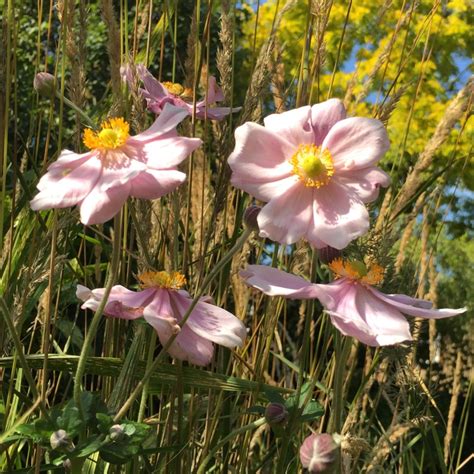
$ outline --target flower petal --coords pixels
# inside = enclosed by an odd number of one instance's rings
[[[409,328],[409,324],[400,312],[374,297],[370,291],[362,285],[353,282],[347,284],[347,289],[341,296],[334,311],[329,311],[333,324],[344,334],[354,337],[364,343],[373,346],[379,346],[390,345],[412,339]]]
[[[143,83],[146,90],[153,98],[158,99],[166,98],[169,94],[165,87],[151,74],[143,64],[138,64],[136,67],[137,74]]]
[[[92,190],[80,204],[80,210],[81,222],[86,225],[89,225],[103,223],[115,216],[118,213],[130,194],[131,186],[130,181],[122,186],[118,186],[102,192],[96,187]]]
[[[362,202],[353,191],[338,183],[334,178],[330,183],[314,191],[313,216],[313,228],[307,235],[307,239],[312,243],[312,237],[315,236],[327,245],[339,249],[343,249],[353,240],[365,234],[369,228],[369,216],[366,208]]]
[[[52,171],[48,171],[40,180],[39,186],[42,190],[35,197],[30,203],[32,210],[41,210],[55,208],[62,208],[75,205],[85,198],[90,191],[95,185],[101,173],[102,165],[100,161],[94,155],[85,160],[81,165],[76,168],[71,170],[55,167]],[[70,171],[68,174],[64,175],[66,171]]]
[[[244,280],[246,284],[261,291],[267,295],[274,296],[283,296],[292,299],[319,299],[325,307],[332,307],[334,303],[331,296],[325,291],[320,289],[319,286],[308,281],[303,278],[269,266],[261,265],[248,265],[246,269],[239,272],[239,274]]]
[[[317,146],[321,146],[330,129],[338,122],[346,118],[346,111],[342,102],[338,99],[328,99],[330,100],[311,106],[311,122],[314,135],[313,141]]]
[[[357,195],[362,202],[367,203],[374,201],[378,197],[380,188],[389,186],[391,181],[389,175],[377,167],[370,167],[357,170],[352,170],[338,173],[337,177],[337,181],[349,188]]]
[[[105,164],[102,169],[102,174],[96,185],[101,193],[115,187],[124,185],[131,180],[147,169],[146,164],[131,157],[130,157],[122,151],[110,150],[106,152],[100,152],[103,153],[101,158]]]
[[[186,324],[195,334],[215,343],[226,347],[233,348],[237,346],[242,346],[246,336],[246,329],[242,322],[234,315],[223,309],[212,304],[201,301],[195,306]],[[192,301],[191,298],[184,296],[178,292],[170,294],[171,301],[179,309],[182,316],[186,313]]]
[[[258,215],[257,220],[260,231],[260,236],[269,238],[283,244],[291,244],[299,240],[306,232],[312,218],[312,199],[313,193],[312,188],[304,187],[300,182],[296,182],[294,185],[278,196],[270,200],[262,209]]]
[[[146,172],[142,173],[131,181],[131,188],[130,195],[134,197],[145,199],[156,199],[174,190],[186,180],[186,175],[180,171],[174,170],[154,170],[150,169]]]
[[[369,288],[370,292],[377,298],[387,305],[388,305],[395,309],[411,316],[433,319],[440,319],[455,316],[466,312],[468,308],[451,309],[447,308],[443,309],[427,309],[426,306],[421,308],[420,300],[416,300],[416,306],[412,304],[407,304],[409,300],[402,302],[399,295],[386,295],[379,291],[373,288]]]
[[[270,181],[280,180],[291,175],[292,168],[287,159],[290,158],[295,151],[295,147],[288,142],[282,137],[255,123],[248,122],[236,129],[235,133],[236,145],[234,150],[230,156],[228,162],[233,172],[231,180],[234,186],[246,190],[245,184],[247,180],[253,183],[264,183]]]
[[[311,106],[304,106],[299,108],[290,110],[285,112],[272,114],[264,118],[264,124],[266,129],[286,140],[289,143],[296,149],[299,145],[313,143],[314,137],[313,131],[311,125]]]
[[[389,148],[390,143],[384,125],[380,121],[373,119],[358,117],[353,117],[339,121],[331,128],[322,145],[323,149],[329,149],[333,160],[336,173],[341,170],[349,170],[364,168],[376,164],[382,157]]]

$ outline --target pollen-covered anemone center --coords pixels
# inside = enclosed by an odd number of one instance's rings
[[[129,137],[129,124],[122,118],[112,118],[101,123],[101,131],[96,132],[91,129],[86,129],[84,132],[83,143],[90,149],[114,150],[123,146]]]
[[[328,184],[334,173],[333,161],[330,153],[328,149],[323,149],[313,144],[307,145],[300,145],[290,160],[293,167],[292,173],[297,175],[303,182],[305,186],[318,188]]]
[[[186,280],[183,274],[179,272],[168,272],[164,271],[156,272],[148,271],[137,276],[140,282],[140,286],[143,288],[150,288],[155,287],[173,290],[179,290],[186,284]]]
[[[383,280],[385,271],[383,267],[375,263],[369,262],[368,264],[358,260],[345,261],[340,258],[338,258],[329,263],[329,267],[334,274],[335,278],[349,278],[349,279],[370,285],[379,285]]]
[[[183,87],[182,85],[178,83],[174,83],[167,81],[163,82],[162,81],[162,85],[167,89],[167,91],[174,95],[178,96],[184,99],[191,99],[192,101],[193,95],[192,89]]]

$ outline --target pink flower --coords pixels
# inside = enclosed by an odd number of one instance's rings
[[[156,199],[170,192],[185,181],[186,175],[177,169],[177,165],[202,143],[200,139],[177,136],[176,127],[187,115],[184,111],[171,105],[167,105],[163,112],[149,129],[133,137],[129,136],[129,125],[121,118],[113,118],[104,122],[99,133],[86,128],[84,135],[84,144],[91,150],[83,154],[78,154],[65,149],[56,161],[49,166],[47,172],[40,180],[37,186],[40,191],[30,203],[33,210],[42,210],[54,208],[63,208],[76,205],[80,207],[81,222],[85,224],[103,223],[117,214],[129,196],[147,199]]]
[[[389,148],[389,141],[383,124],[379,120],[357,117],[347,118],[343,103],[335,98],[319,104],[303,107],[279,114],[270,115],[264,119],[264,126],[249,122],[237,128],[235,134],[236,146],[228,161],[233,172],[231,182],[256,198],[267,203],[258,216],[260,235],[284,244],[290,244],[304,238],[317,248],[329,246],[339,249],[346,247],[350,241],[366,233],[369,227],[369,217],[365,205],[377,198],[380,186],[388,186],[390,182],[388,175],[375,165]]]
[[[146,272],[139,276],[143,290],[135,292],[119,285],[113,287],[110,294],[104,312],[107,316],[130,320],[143,317],[156,331],[163,346],[173,334],[178,334],[168,350],[171,356],[198,365],[204,366],[211,362],[214,351],[213,343],[232,348],[242,345],[246,336],[246,329],[242,322],[232,314],[223,309],[211,304],[209,297],[202,298],[195,307],[182,328],[179,324],[190,305],[192,300],[188,292],[180,289],[185,283],[184,276],[177,272]],[[91,290],[79,284],[75,295],[84,302],[82,308],[96,310],[102,299],[104,292],[104,288]]]
[[[145,88],[140,90],[143,96],[146,100],[148,109],[156,114],[161,114],[166,103],[170,103],[187,111],[189,115],[192,115],[194,107],[193,102],[193,91],[179,84],[170,82],[160,82],[148,71],[144,65],[138,64],[136,67],[137,73]],[[224,96],[221,89],[217,84],[215,77],[209,75],[208,82],[208,88],[205,98],[196,103],[196,117],[200,119],[221,120],[231,113],[237,112],[242,108],[216,107],[210,107],[210,104],[224,100]],[[122,67],[122,76],[133,88],[133,77],[128,66]]]
[[[454,316],[465,312],[467,308],[455,309],[433,309],[430,302],[400,294],[384,294],[371,286],[382,282],[384,271],[378,264],[365,264],[359,261],[345,262],[338,258],[329,265],[337,280],[329,284],[313,284],[302,278],[268,266],[252,265],[240,273],[248,285],[272,296],[282,296],[293,299],[319,299],[327,311],[334,326],[344,335],[351,336],[368,345],[373,346],[391,345],[412,339],[408,323],[402,313],[417,317],[438,319]]]
[[[306,438],[300,448],[300,458],[302,466],[308,470],[312,474],[329,474],[337,471],[338,459],[340,455],[340,450],[341,440],[339,435],[324,434],[312,434]]]

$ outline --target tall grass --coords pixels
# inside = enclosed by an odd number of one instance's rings
[[[456,190],[469,166],[469,120],[473,95],[472,79],[457,82],[456,91],[436,91],[432,97],[443,97],[435,128],[424,127],[422,93],[434,81],[433,59],[443,6],[438,2],[387,2],[379,9],[369,8],[364,18],[354,17],[355,1],[341,6],[329,0],[272,2],[153,1],[147,2],[62,0],[33,4],[1,1],[2,44],[0,50],[0,152],[2,157],[0,219],[1,256],[0,261],[0,375],[3,387],[0,402],[0,469],[4,472],[41,472],[66,469],[79,472],[302,472],[297,449],[311,431],[343,434],[342,472],[469,472],[472,467],[472,433],[468,433],[472,386],[472,344],[465,315],[452,331],[447,325],[414,321],[415,342],[384,348],[371,348],[337,333],[318,303],[269,298],[246,287],[237,272],[249,263],[264,262],[323,283],[329,279],[329,270],[305,241],[286,248],[244,231],[243,215],[252,198],[232,187],[227,159],[234,146],[233,129],[248,120],[259,121],[270,112],[321,101],[331,96],[343,97],[350,113],[381,118],[389,130],[393,146],[382,166],[393,175],[393,184],[371,208],[374,226],[369,236],[345,250],[347,255],[375,254],[391,268],[385,286],[392,293],[404,292],[447,304],[439,280],[443,267],[437,251],[456,237],[446,237],[444,224],[456,210]],[[189,180],[175,192],[154,202],[128,200],[115,224],[81,226],[75,208],[34,213],[29,207],[38,180],[63,147],[80,151],[85,120],[63,98],[69,99],[96,123],[109,116],[123,115],[138,133],[152,122],[139,95],[120,81],[120,64],[145,62],[160,79],[185,83],[197,98],[210,73],[219,75],[227,105],[243,108],[222,122],[188,120],[181,125],[180,134],[201,137],[204,143],[183,166]],[[147,269],[184,271],[190,295],[211,294],[216,303],[237,315],[249,329],[245,347],[232,351],[220,347],[210,367],[198,368],[164,356],[154,330],[143,323],[101,317],[91,331],[93,313],[82,311],[74,292],[78,283],[97,289],[109,283],[136,286],[135,275]],[[141,445],[121,464],[99,454],[99,443],[87,425],[73,442],[84,450],[70,466],[66,451],[52,450],[38,424],[34,433],[22,427],[51,418],[53,407],[72,419],[72,399],[85,411],[94,403],[116,421],[135,423],[127,447],[137,435]],[[396,24],[370,61],[364,56],[348,62],[355,27],[375,28],[391,18]],[[33,76],[42,70],[54,74],[62,99],[45,99],[32,90]],[[283,429],[268,424],[262,411],[274,400],[295,406]],[[414,135],[419,144],[415,156],[410,147]],[[291,45],[284,30],[295,31]],[[458,300],[447,302],[453,307],[468,303]],[[231,249],[237,250],[228,262],[225,257]],[[98,396],[93,403],[84,392]]]

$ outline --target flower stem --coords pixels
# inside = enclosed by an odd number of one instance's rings
[[[237,251],[241,248],[252,232],[252,229],[247,228],[237,240],[233,247],[229,251],[215,266],[213,270],[208,275],[202,284],[200,288],[196,293],[194,298],[179,324],[182,328],[195,307],[198,303],[202,295],[209,285],[232,258]],[[147,367],[144,375],[114,418],[114,422],[118,422],[123,417],[130,407],[133,402],[143,389],[151,376],[159,365],[163,357],[174,341],[178,334],[174,334],[168,340],[161,350],[152,364]]]
[[[81,383],[85,371],[87,359],[90,347],[95,336],[113,284],[116,278],[118,271],[120,256],[120,245],[121,223],[121,219],[120,214],[114,217],[114,227],[113,244],[112,259],[110,265],[103,297],[93,317],[83,344],[74,379],[74,385],[73,394],[76,405],[79,409],[82,417],[84,415],[82,410],[81,399],[82,388]]]
[[[94,122],[86,113],[70,100],[63,95],[58,90],[54,93],[56,93],[57,98],[61,100],[68,106],[72,109],[79,115],[81,116],[84,121],[85,122],[94,129],[96,125]]]
[[[200,465],[197,471],[197,474],[203,474],[205,471],[207,465],[212,458],[221,447],[234,437],[241,433],[251,430],[255,429],[266,423],[265,416],[253,422],[243,426],[235,430],[230,433],[220,441],[213,447],[205,458]]]

